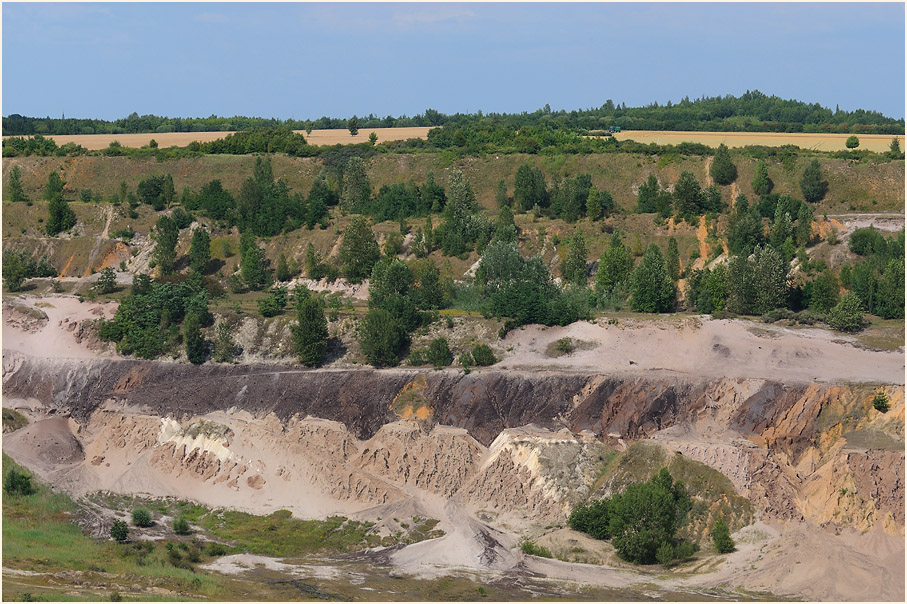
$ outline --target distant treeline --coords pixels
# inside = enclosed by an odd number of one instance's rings
[[[624,130],[653,130],[755,132],[827,132],[869,134],[905,134],[905,119],[892,119],[878,112],[859,109],[850,112],[767,95],[757,91],[748,91],[739,97],[732,95],[691,99],[686,97],[676,104],[660,105],[656,102],[643,107],[631,107],[608,100],[599,108],[553,111],[548,105],[534,112],[510,113],[477,113],[448,115],[431,109],[412,117],[375,116],[357,117],[359,129],[390,127],[469,125],[500,126],[507,129],[518,129],[530,126],[546,130],[593,131],[619,127]],[[258,128],[282,127],[298,130],[325,129],[346,129],[349,119],[322,117],[315,120],[274,119],[241,117],[173,118],[133,113],[128,117],[114,121],[66,118],[34,118],[13,114],[2,119],[2,135],[53,135],[236,131]]]

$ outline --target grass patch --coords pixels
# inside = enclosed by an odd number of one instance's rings
[[[224,510],[207,514],[199,519],[200,525],[219,538],[233,541],[238,548],[257,554],[281,557],[300,556],[317,552],[328,553],[355,551],[368,545],[367,535],[374,524],[347,520],[343,517],[335,516],[323,521],[294,519],[288,510],[279,510],[268,516],[256,516],[242,512]]]
[[[531,541],[526,540],[521,543],[520,548],[524,554],[547,558],[553,558],[552,552],[547,548],[537,545]]]
[[[29,422],[26,417],[17,411],[3,407],[2,410],[2,429],[3,433],[12,432],[27,426]]]
[[[860,429],[848,432],[843,435],[846,441],[848,447],[903,452],[905,446],[905,442],[877,429],[869,428],[865,429]]]

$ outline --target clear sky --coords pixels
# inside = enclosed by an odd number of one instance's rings
[[[2,2],[2,114],[115,119],[132,113],[187,117],[237,115],[305,119],[327,116],[418,114],[430,107],[446,113],[484,111],[510,112],[533,111],[548,103],[554,110],[599,107],[609,98],[633,106],[698,97],[743,93],[748,89],[844,109],[872,109],[898,119],[905,114],[905,5],[901,3],[612,4],[430,3],[397,4],[69,3],[63,4]]]

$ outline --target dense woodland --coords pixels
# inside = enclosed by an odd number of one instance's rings
[[[483,130],[499,126],[510,131],[531,127],[546,131],[586,132],[617,127],[627,130],[667,130],[785,132],[841,132],[887,134],[904,134],[904,119],[892,119],[877,112],[860,109],[847,111],[766,95],[758,91],[748,91],[738,97],[731,95],[695,99],[683,98],[676,104],[669,101],[662,105],[656,102],[642,107],[631,107],[608,99],[601,107],[578,110],[553,110],[548,106],[531,113],[481,113],[447,115],[431,109],[412,117],[374,116],[343,118],[322,117],[306,120],[240,117],[174,118],[134,113],[125,118],[113,121],[73,118],[36,118],[13,114],[2,119],[3,136],[190,132],[215,131],[239,131],[258,128],[280,127],[296,130],[349,128],[351,118],[359,129],[416,126],[451,126]]]
[[[374,189],[359,145],[332,148],[322,159],[322,171],[307,191],[293,190],[272,172],[270,155],[258,155],[253,169],[237,190],[227,190],[217,178],[196,189],[176,190],[171,174],[150,175],[132,189],[124,182],[108,199],[83,189],[78,198],[85,203],[109,203],[137,218],[140,206],[149,206],[156,216],[151,275],[137,275],[114,320],[102,326],[101,336],[117,343],[120,352],[153,358],[183,346],[192,362],[229,358],[230,336],[225,327],[212,325],[207,303],[213,298],[257,290],[259,313],[266,318],[296,309],[294,340],[301,363],[314,366],[324,362],[327,348],[326,300],[299,287],[289,292],[286,283],[297,276],[371,282],[368,310],[359,322],[358,337],[364,357],[375,366],[395,365],[408,356],[412,364],[450,365],[454,358],[443,337],[426,350],[410,350],[410,334],[436,321],[441,308],[460,308],[502,320],[501,336],[523,324],[565,325],[603,311],[730,313],[810,324],[821,322],[841,331],[860,331],[868,313],[887,319],[904,317],[904,231],[889,237],[871,228],[854,231],[848,245],[858,261],[834,268],[810,258],[809,249],[821,242],[814,229],[815,205],[828,194],[828,183],[818,160],[808,162],[799,177],[800,196],[778,195],[761,160],[751,183],[755,198],[740,194],[729,207],[720,189],[739,178],[733,155],[723,145],[713,152],[709,175],[715,184],[705,186],[691,171],[683,171],[675,183],[661,183],[653,175],[639,185],[636,208],[617,208],[610,191],[593,186],[590,173],[556,177],[527,162],[496,185],[494,213],[481,209],[471,182],[460,170],[451,170],[443,186],[430,171],[423,182],[406,179]],[[667,220],[698,225],[703,216],[713,233],[722,215],[728,260],[692,269],[694,257],[682,262],[673,236],[666,247],[631,248],[630,236],[611,227],[610,216],[628,212],[651,216],[657,225]],[[555,272],[538,256],[525,256],[521,245],[537,236],[518,227],[514,217],[523,214],[533,222],[544,219],[597,225],[608,244],[599,258],[589,258],[587,236],[579,229],[558,244],[567,250]],[[266,259],[260,240],[299,230],[326,229],[341,215],[349,215],[337,256],[324,258],[309,245],[304,259],[279,257],[275,263]],[[277,129],[244,131],[205,147],[205,152],[247,152],[269,142],[291,155],[305,146],[301,136]],[[65,182],[53,170],[43,190],[49,213],[43,227],[50,238],[73,229],[76,217],[64,198]],[[28,278],[49,274],[47,263],[10,248],[4,254],[4,281],[13,292]],[[236,273],[225,275],[210,271],[212,237],[237,229],[241,235]],[[472,253],[480,259],[474,277],[455,280],[437,264],[445,257],[467,259]],[[12,168],[4,191],[7,202],[32,204],[22,188],[19,168]],[[400,224],[380,249],[372,225],[389,220]],[[177,241],[199,219],[191,235],[191,248],[185,260],[177,257]],[[474,355],[458,359],[464,367],[481,364]],[[98,288],[112,290],[112,272]],[[135,232],[111,233],[128,242]],[[203,329],[216,333],[216,341],[206,341]],[[893,146],[888,161],[903,155]]]

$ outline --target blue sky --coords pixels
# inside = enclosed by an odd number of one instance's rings
[[[899,119],[905,112],[905,7],[904,3],[754,4],[513,4],[394,4],[70,3],[2,3],[2,114],[115,119],[133,113],[175,116],[241,115],[300,119],[357,115],[414,115],[430,107],[446,113],[482,111],[529,112],[548,104],[554,109],[596,108],[609,99],[632,106],[705,95],[741,94],[748,89],[844,109],[869,108]]]

